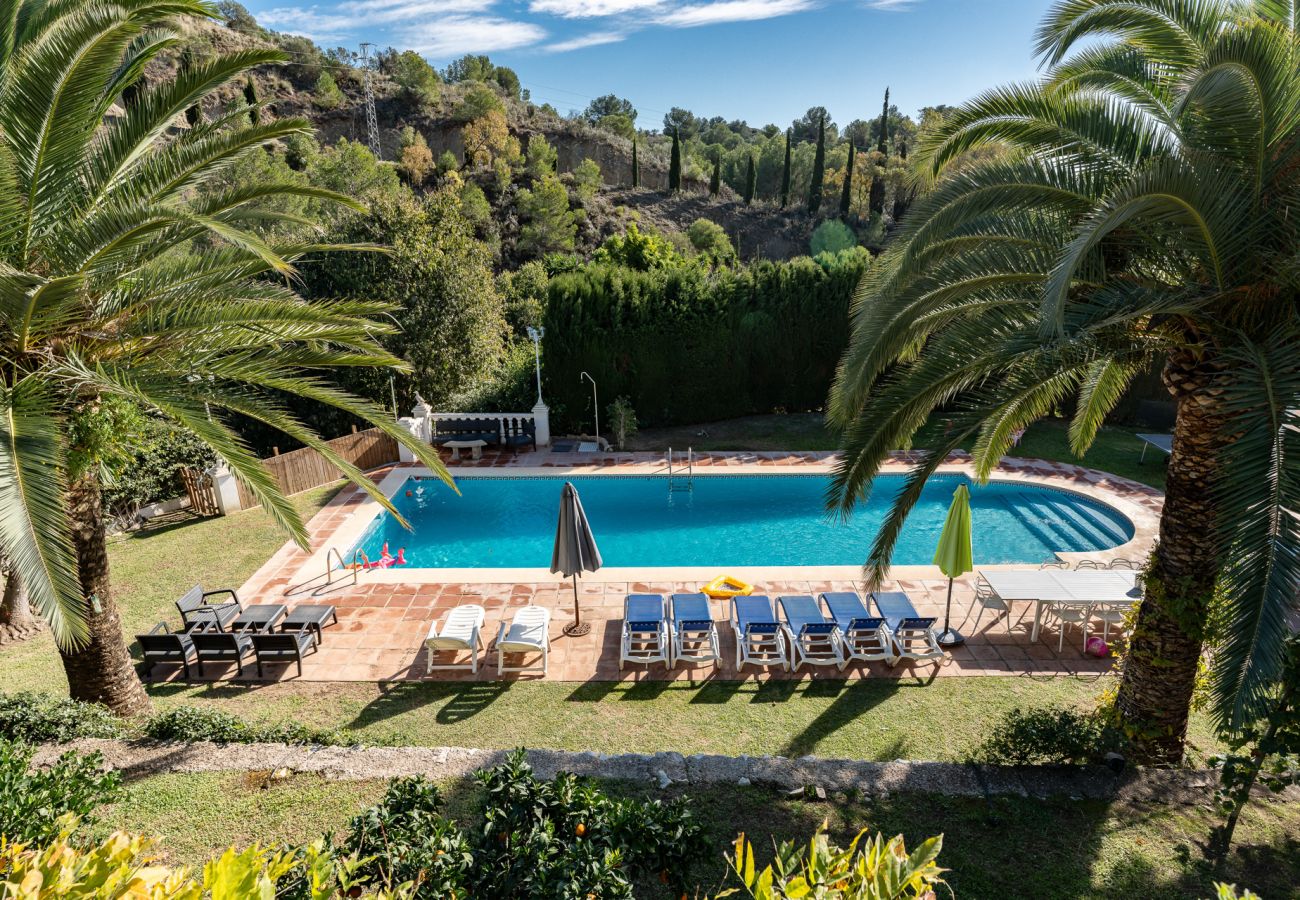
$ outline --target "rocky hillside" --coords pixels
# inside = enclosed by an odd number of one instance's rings
[[[661,135],[643,135],[638,142],[642,187],[632,188],[632,141],[615,134],[560,115],[550,108],[506,97],[504,102],[509,129],[524,147],[532,135],[541,135],[556,149],[558,172],[571,172],[586,158],[598,163],[605,186],[587,208],[588,219],[579,237],[588,245],[636,220],[665,234],[682,233],[696,218],[709,218],[725,228],[742,258],[785,258],[807,252],[811,224],[805,217],[764,203],[747,207],[725,187],[720,198],[709,197],[706,181],[688,176],[683,194],[667,194],[669,140]],[[215,23],[187,24],[190,51],[200,58],[215,49],[224,52],[279,46],[294,55],[288,64],[262,67],[253,74],[259,98],[275,116],[302,116],[313,123],[323,144],[344,139],[366,141],[362,71],[338,61],[295,51],[282,35],[277,42]],[[422,134],[436,158],[447,151],[458,159],[463,156],[462,125],[455,113],[469,88],[466,84],[441,84],[438,99],[417,109],[403,99],[399,86],[387,75],[375,71],[372,82],[383,158],[393,161],[399,154],[400,133],[408,125]],[[341,92],[331,101],[323,100],[317,89],[322,72],[327,72]],[[182,62],[177,54],[152,72],[161,79],[173,77]],[[228,88],[217,104],[243,99],[237,88]]]

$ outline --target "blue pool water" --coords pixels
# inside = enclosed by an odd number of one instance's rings
[[[828,479],[821,475],[696,476],[693,491],[669,493],[664,477],[624,476],[493,478],[458,477],[459,497],[439,481],[409,479],[392,500],[414,528],[409,532],[386,513],[380,513],[357,545],[376,560],[386,541],[394,554],[403,547],[410,566],[432,568],[549,567],[562,485],[570,479],[578,490],[606,566],[641,567],[668,566],[861,565],[896,493],[902,488],[903,476],[879,476],[869,502],[860,505],[846,524],[828,519],[823,504]],[[1037,563],[1053,558],[1053,551],[1091,551],[1117,546],[1132,538],[1133,526],[1119,512],[1075,494],[1040,487],[996,483],[972,488],[973,552],[976,564]],[[930,564],[953,492],[965,479],[956,475],[932,477],[908,520],[894,557],[896,565]]]

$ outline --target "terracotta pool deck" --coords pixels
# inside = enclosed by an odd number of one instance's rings
[[[436,570],[390,570],[360,574],[355,585],[347,574],[326,585],[322,560],[328,547],[346,547],[377,507],[364,493],[347,486],[309,523],[313,552],[286,544],[238,591],[243,603],[329,603],[337,607],[339,623],[326,629],[320,650],[304,661],[302,681],[497,680],[494,639],[499,623],[530,602],[552,610],[549,680],[574,682],[653,679],[912,678],[988,675],[1097,674],[1108,670],[1112,662],[1084,656],[1079,629],[1068,630],[1063,651],[1056,652],[1058,631],[1046,625],[1038,643],[1031,643],[1032,605],[1013,606],[1010,633],[1004,620],[987,610],[975,631],[974,575],[958,580],[953,594],[952,621],[969,640],[940,663],[852,664],[841,673],[832,667],[806,667],[796,673],[748,668],[738,674],[725,600],[712,603],[724,658],[716,664],[617,668],[623,599],[628,592],[674,593],[699,590],[699,577],[676,569],[646,569],[640,581],[623,570],[605,571],[579,584],[582,618],[592,629],[580,638],[562,634],[574,616],[571,584],[541,570],[511,570],[509,577],[478,569],[472,578],[453,578]],[[1067,464],[1007,458],[995,476],[1072,490],[1116,506],[1133,520],[1137,532],[1130,543],[1091,558],[1141,558],[1150,550],[1163,497],[1158,491],[1132,481]],[[430,625],[464,602],[481,604],[487,614],[478,674],[438,671],[427,677],[424,641]],[[544,470],[543,474],[656,471],[663,457],[649,454],[542,454],[485,454],[482,460],[448,464],[454,470],[493,470],[505,474]],[[846,568],[782,567],[763,577],[763,570],[745,569],[741,575],[756,584],[756,592],[773,595],[863,588]],[[739,472],[794,468],[805,471],[826,470],[834,456],[827,453],[713,453],[696,458],[699,470],[722,467]],[[921,615],[943,617],[947,582],[933,567],[896,568],[888,588],[907,591]],[[265,680],[296,680],[293,667],[269,666]],[[371,474],[398,479],[421,469],[397,466]],[[208,665],[212,679],[232,679],[235,670]],[[944,470],[966,471],[968,459],[954,455]],[[885,470],[903,471],[908,459],[900,454]],[[540,675],[506,675],[510,679],[533,680]],[[256,679],[254,667],[246,666],[244,678]],[[157,676],[177,676],[159,666]]]

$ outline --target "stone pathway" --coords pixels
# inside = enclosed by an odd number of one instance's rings
[[[664,789],[673,784],[755,784],[790,790],[814,786],[837,792],[856,790],[873,797],[897,793],[927,793],[969,797],[1004,795],[1039,798],[1060,797],[1189,804],[1209,802],[1215,782],[1214,773],[1202,770],[1129,770],[1118,776],[1103,767],[1015,767],[900,761],[879,763],[843,759],[692,755],[675,753],[613,754],[529,749],[528,759],[540,777],[549,778],[561,770],[591,777],[656,783]],[[128,780],[155,774],[242,771],[309,773],[336,780],[367,780],[419,774],[438,780],[462,778],[503,761],[508,751],[446,747],[318,747],[272,744],[165,743],[86,739],[63,745],[47,745],[39,749],[34,764],[47,765],[68,749],[102,753],[106,767],[120,770]],[[1292,788],[1289,799],[1300,799],[1300,790]]]

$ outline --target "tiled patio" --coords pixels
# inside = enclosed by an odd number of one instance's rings
[[[591,580],[580,585],[580,607],[591,632],[578,638],[562,634],[573,618],[573,595],[569,583],[547,578],[526,583],[438,582],[435,570],[391,570],[375,575],[361,573],[355,586],[347,575],[326,586],[321,570],[306,567],[314,556],[286,544],[239,591],[243,603],[330,603],[338,608],[339,623],[326,629],[322,648],[304,662],[302,680],[319,681],[457,680],[473,678],[469,673],[438,671],[427,677],[424,641],[430,625],[460,603],[484,605],[487,615],[478,680],[496,679],[494,639],[498,624],[530,601],[552,609],[550,680],[579,681],[631,679],[858,678],[927,678],[940,676],[1102,673],[1111,663],[1083,655],[1081,632],[1071,627],[1062,652],[1056,652],[1057,630],[1045,626],[1038,643],[1030,643],[1033,607],[1022,604],[1012,608],[1010,635],[1004,620],[986,611],[976,632],[973,575],[955,584],[952,622],[969,640],[940,663],[851,665],[841,674],[832,667],[807,667],[795,674],[749,667],[737,674],[734,665],[735,644],[726,622],[726,601],[713,602],[714,619],[718,620],[723,660],[717,664],[684,665],[670,672],[663,665],[618,667],[618,646],[624,596],[630,592],[670,593],[698,590],[698,581],[667,580],[646,582]],[[1149,546],[1162,495],[1148,487],[1081,468],[1040,461],[1007,460],[1006,472],[1031,475],[1044,482],[1064,481],[1075,489],[1112,499],[1121,495],[1130,506],[1150,514],[1136,516],[1139,534],[1125,549],[1131,557],[1136,545]],[[485,455],[481,461],[461,463],[462,467],[569,467],[598,468],[652,464],[647,454],[572,455],[545,454]],[[368,499],[359,491],[345,488],[309,524],[314,548],[319,552]],[[916,578],[909,571],[887,587],[906,591],[921,614],[942,617],[947,584],[934,570]],[[829,454],[750,454],[709,454],[696,463],[701,466],[825,465]],[[819,577],[812,568],[805,579],[755,579],[757,591],[771,595],[861,589],[852,581]],[[292,667],[269,667],[267,679],[295,679]],[[235,672],[209,665],[208,676],[230,679]]]

